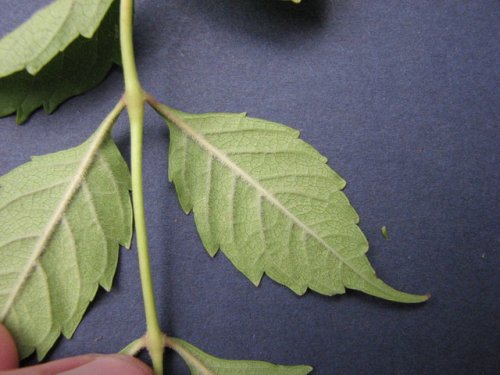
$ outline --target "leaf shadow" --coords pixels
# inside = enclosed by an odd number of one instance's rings
[[[327,23],[332,23],[330,12],[341,12],[345,7],[350,6],[348,2],[337,0],[304,0],[299,4],[295,4],[290,1],[272,0],[223,0],[217,1],[196,0],[188,2],[170,3],[165,1],[154,6],[137,8],[135,33],[137,42],[138,59],[157,56],[157,50],[165,49],[172,60],[177,59],[176,55],[184,55],[181,46],[193,49],[206,47],[201,41],[206,33],[215,34],[220,33],[221,38],[232,39],[234,43],[261,41],[272,45],[277,48],[298,48],[314,42],[314,37],[320,35]],[[157,38],[150,37],[157,34]]]
[[[258,38],[264,36],[267,40],[277,43],[287,42],[292,35],[310,39],[311,34],[320,30],[328,18],[328,12],[334,2],[325,0],[306,0],[299,4],[295,4],[289,1],[267,0],[241,0],[236,2],[232,0],[226,0],[214,2],[209,2],[201,0],[196,0],[195,3],[211,26],[225,29],[233,33],[238,33]]]

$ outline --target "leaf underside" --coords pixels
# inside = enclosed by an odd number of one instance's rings
[[[410,303],[422,302],[429,297],[404,293],[392,288],[377,278],[365,254],[368,249],[367,240],[357,225],[358,216],[342,191],[346,182],[325,164],[327,160],[313,148],[298,138],[299,132],[283,125],[238,114],[213,113],[194,115],[172,110],[163,105],[170,131],[169,166],[169,179],[174,182],[182,208],[186,213],[193,210],[197,228],[203,243],[210,255],[214,256],[220,248],[233,264],[257,286],[264,273],[274,280],[288,287],[301,296],[308,288],[325,295],[344,293],[346,288],[355,289],[388,300]]]
[[[0,178],[0,322],[4,323],[16,339],[20,356],[24,358],[36,350],[40,359],[46,354],[61,333],[68,337],[72,335],[99,286],[110,289],[117,263],[119,244],[129,247],[132,231],[132,211],[129,194],[130,180],[128,168],[112,140],[108,136],[101,142],[94,136],[78,147],[35,158]]]
[[[204,352],[196,347],[185,341],[177,338],[170,338],[175,344],[174,350],[186,361],[192,375],[288,375],[308,375],[313,369],[309,366],[291,366],[277,365],[270,363],[261,361],[241,360],[227,360],[212,356]]]
[[[16,119],[18,123],[25,122],[32,112],[41,106],[49,113],[53,112],[64,100],[87,91],[101,82],[114,64],[120,64],[119,34],[118,30],[119,12],[119,1],[108,0],[104,1],[96,0],[89,1],[79,0],[58,0],[40,11],[14,31],[0,40],[0,118],[17,112]]]

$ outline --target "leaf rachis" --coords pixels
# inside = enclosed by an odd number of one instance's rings
[[[145,334],[125,347],[121,353],[133,356],[147,348],[156,375],[163,375],[163,351],[166,346],[178,353],[186,362],[192,375],[305,375],[312,371],[311,366],[284,366],[258,361],[221,359],[206,353],[186,341],[165,335],[159,326],[152,280],[143,191],[143,145],[144,109],[146,102],[165,119],[170,130],[168,177],[175,186],[181,207],[187,213],[192,212],[203,245],[212,257],[220,250],[256,286],[265,274],[301,296],[309,289],[325,295],[343,294],[348,287],[388,300],[407,303],[423,302],[429,297],[400,292],[378,279],[366,256],[368,242],[358,226],[359,217],[343,192],[346,182],[326,164],[327,159],[299,137],[299,131],[280,124],[231,113],[186,114],[163,104],[143,91],[136,67],[133,39],[134,0],[56,0],[0,41],[0,117],[17,112],[17,121],[22,122],[39,106],[51,112],[63,101],[96,85],[115,63],[123,62],[124,95],[90,138],[78,147],[33,159],[0,178],[0,314],[0,320],[15,335],[22,359],[36,350],[40,359],[47,353],[61,333],[67,337],[72,335],[99,286],[110,289],[117,262],[119,245],[129,247],[132,235],[132,221],[135,226],[140,276],[147,330]],[[109,132],[124,108],[129,116],[131,151],[130,172]]]

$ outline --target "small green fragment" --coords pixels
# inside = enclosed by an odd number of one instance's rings
[[[387,228],[385,225],[381,227],[381,232],[383,236],[386,240],[389,240],[389,237]]]

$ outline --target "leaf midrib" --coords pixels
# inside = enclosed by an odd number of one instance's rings
[[[202,375],[217,375],[211,371],[205,364],[187,349],[182,346],[182,342],[185,341],[176,338],[170,337],[164,337],[165,345],[169,347],[175,351],[186,361],[193,366],[199,371],[200,371]]]

